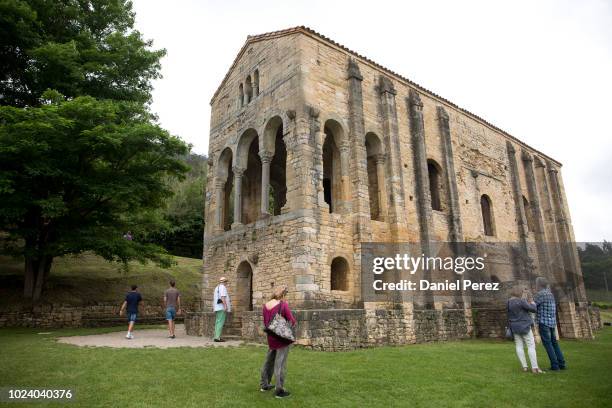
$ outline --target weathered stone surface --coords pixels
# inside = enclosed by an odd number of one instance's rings
[[[50,328],[73,327],[105,327],[126,324],[126,317],[118,315],[120,308],[120,304],[102,304],[83,306],[77,306],[57,304],[42,304],[29,307],[11,307],[0,311],[0,327],[31,327]],[[165,319],[161,303],[147,302],[141,309],[138,316],[139,322],[152,323],[163,323]],[[199,304],[184,305],[184,310],[196,310],[200,308]],[[183,316],[178,316],[179,321]]]
[[[398,344],[500,334],[505,317],[491,311],[503,307],[504,297],[474,304],[466,294],[443,298],[435,296],[415,304],[398,299],[385,305],[371,305],[362,298],[360,268],[361,242],[418,242],[425,250],[430,243],[463,240],[491,244],[491,254],[502,266],[481,279],[501,282],[506,289],[522,276],[514,271],[519,259],[540,274],[545,257],[524,250],[537,241],[560,243],[554,250],[564,256],[564,268],[549,273],[558,280],[572,281],[579,290],[559,301],[580,303],[563,316],[563,333],[574,336],[588,335],[589,317],[580,288],[582,276],[574,254],[563,246],[573,238],[558,162],[440,97],[303,27],[267,35],[250,37],[210,103],[212,107],[209,152],[213,165],[209,169],[206,197],[202,309],[187,326],[191,332],[204,333],[211,317],[213,290],[220,276],[227,276],[235,307],[232,323],[248,339],[262,336],[260,308],[279,284],[289,288],[287,299],[298,315],[300,343],[312,348],[338,350],[382,344]],[[523,196],[541,205],[538,235],[528,231]],[[481,203],[482,195],[489,197],[494,234],[485,235]],[[495,252],[494,243],[518,243],[516,256]],[[257,91],[250,98],[240,97],[239,89],[258,77]],[[533,158],[535,170],[517,164],[515,152],[520,150],[523,157]],[[439,183],[433,183],[432,168],[439,172]]]

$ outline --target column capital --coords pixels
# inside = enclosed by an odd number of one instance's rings
[[[270,163],[274,155],[274,153],[269,151],[260,151],[259,154],[259,156],[262,162],[262,164],[265,163]]]
[[[318,108],[312,106],[308,106],[308,108],[307,108],[309,116],[313,119],[318,119],[320,114],[320,112]]]
[[[437,106],[437,111],[439,119],[444,121],[447,122],[449,121],[449,116],[446,110],[443,106]]]
[[[363,78],[363,77],[360,72],[359,66],[354,58],[349,58],[348,65],[348,79],[356,79],[362,82]]]
[[[350,145],[346,142],[345,142],[338,146],[338,151],[339,149],[340,153],[348,153],[350,149]]]
[[[508,152],[513,155],[515,154],[516,150],[513,145],[509,140],[506,144]]]
[[[524,150],[522,150],[521,155],[522,160],[525,162],[529,163],[533,162],[533,158],[531,154]]]
[[[396,95],[396,91],[394,87],[393,82],[388,77],[384,76],[380,76],[379,85],[379,90],[381,94],[383,94],[387,93],[392,95]]]
[[[242,177],[246,169],[242,167],[238,166],[233,166],[232,169],[233,172],[235,177]]]
[[[411,107],[417,109],[415,110],[421,111],[423,107],[423,104],[419,93],[413,89],[410,89],[409,93],[408,102]]]
[[[376,164],[378,164],[385,163],[387,156],[385,153],[378,153],[373,156]]]
[[[534,157],[534,162],[536,167],[540,168],[544,168],[545,166],[545,165],[541,159],[539,157],[535,156]]]

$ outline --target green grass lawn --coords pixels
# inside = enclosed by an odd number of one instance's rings
[[[68,256],[54,259],[47,290],[43,296],[43,302],[76,305],[87,305],[101,303],[120,303],[132,283],[137,284],[145,300],[160,299],[163,292],[167,287],[170,278],[175,279],[181,292],[184,304],[191,303],[200,297],[199,285],[201,281],[202,261],[198,259],[175,257],[176,265],[168,269],[162,269],[150,263],[144,265],[132,261],[128,272],[121,271],[118,264],[109,262],[92,254],[87,253],[77,256]],[[22,303],[23,271],[23,260],[0,256],[0,307]]]
[[[293,393],[289,400],[279,401],[258,390],[258,378],[265,351],[265,347],[247,346],[236,348],[178,349],[130,349],[84,348],[56,343],[54,338],[61,335],[92,334],[110,329],[57,330],[45,335],[34,329],[0,329],[2,360],[0,367],[0,386],[62,388],[71,387],[76,390],[77,402],[66,406],[83,407],[228,407],[279,406],[314,407],[340,406],[353,407],[376,406],[441,407],[612,407],[612,386],[610,380],[612,369],[612,328],[607,328],[597,333],[596,341],[561,341],[570,369],[557,373],[549,372],[540,376],[521,372],[512,342],[477,340],[378,348],[340,353],[317,352],[294,348],[289,355],[286,387]],[[547,369],[547,358],[543,346],[537,346],[540,365]],[[38,407],[46,404],[37,403],[30,405]]]

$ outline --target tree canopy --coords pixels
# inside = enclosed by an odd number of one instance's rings
[[[91,97],[78,97],[70,101],[52,103],[38,108],[23,109],[11,107],[0,107],[0,223],[1,229],[8,233],[5,249],[14,254],[23,254],[28,259],[37,260],[90,250],[110,260],[149,259],[165,262],[157,246],[122,238],[128,230],[137,228],[137,214],[161,207],[172,192],[167,182],[167,177],[181,177],[187,168],[178,156],[186,153],[187,147],[183,142],[149,121],[148,115],[139,104],[110,101],[99,101]]]
[[[149,109],[153,79],[160,77],[160,60],[166,50],[156,50],[135,28],[131,2],[123,0],[0,0],[0,242],[4,251],[24,258],[24,295],[38,300],[55,256],[91,251],[108,259],[125,263],[129,260],[152,260],[167,266],[170,260],[161,246],[133,238],[127,231],[159,228],[161,220],[156,215],[173,192],[171,185],[189,169],[182,159],[189,151],[186,144],[160,127]]]
[[[151,50],[152,42],[143,39],[142,34],[133,28],[135,16],[131,2],[122,0],[27,0],[2,0],[0,4],[0,105],[9,105],[19,107],[38,105],[43,92],[50,88],[57,91],[69,98],[87,94],[96,98],[131,101],[145,103],[150,101],[152,88],[151,81],[160,76],[160,58],[165,55],[165,50]]]

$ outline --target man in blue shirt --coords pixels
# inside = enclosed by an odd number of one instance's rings
[[[131,291],[126,294],[125,299],[121,307],[119,314],[121,316],[127,307],[128,327],[128,331],[126,337],[128,339],[133,339],[132,331],[137,318],[138,311],[139,305],[142,300],[142,296],[137,289],[137,285],[131,285]]]
[[[566,369],[566,363],[556,338],[556,305],[554,297],[549,287],[547,280],[541,276],[536,279],[536,290],[538,291],[534,299],[537,306],[537,319],[539,327],[539,332],[543,343],[551,363],[551,370],[556,371]]]

